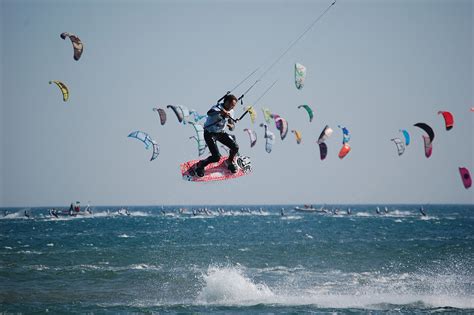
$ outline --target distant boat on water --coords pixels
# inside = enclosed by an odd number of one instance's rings
[[[317,208],[315,208],[311,205],[304,205],[303,207],[299,207],[299,206],[294,207],[294,210],[300,212],[312,212],[325,213],[327,212],[325,209],[324,210],[322,205],[319,209]]]
[[[76,204],[72,203],[71,204],[68,210],[64,209],[60,210],[54,208],[49,210],[49,212],[50,216],[58,218],[61,216],[61,217],[68,216],[81,216],[92,215],[92,211],[89,205],[83,210],[81,212],[80,202],[76,200]]]

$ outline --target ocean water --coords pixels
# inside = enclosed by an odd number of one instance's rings
[[[383,212],[385,205],[378,205],[384,214],[376,214],[376,205],[326,205],[326,209],[339,209],[338,214],[299,213],[292,210],[292,205],[258,205],[254,206],[207,206],[207,213],[199,212],[204,206],[172,206],[127,207],[130,215],[118,214],[119,207],[94,207],[91,216],[50,218],[47,208],[0,209],[0,313],[72,313],[105,314],[152,313],[263,313],[267,314],[290,313],[342,314],[371,313],[378,314],[474,313],[474,205],[425,205],[426,216],[420,215],[419,205],[387,205],[388,213]],[[345,210],[350,207],[352,212],[349,216]],[[23,216],[26,210],[30,218]]]

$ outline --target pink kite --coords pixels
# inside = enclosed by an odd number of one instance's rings
[[[468,169],[463,167],[459,167],[460,174],[465,188],[467,189],[471,187],[472,183],[472,180]]]

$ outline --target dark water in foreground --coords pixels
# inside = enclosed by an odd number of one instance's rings
[[[6,209],[11,213],[0,219],[0,312],[31,313],[87,313],[104,314],[127,313],[310,313],[436,313],[441,312],[474,313],[474,205],[431,205],[425,208],[427,216],[421,216],[416,205],[390,205],[387,214],[375,214],[376,205],[339,206],[339,214],[296,213],[291,206],[262,206],[224,206],[225,212],[219,213],[216,206],[208,207],[212,213],[193,215],[191,211],[200,207],[187,207],[186,213],[178,214],[179,207],[160,207],[128,207],[130,215],[118,215],[116,207],[95,207],[91,216],[50,218],[46,208],[25,209],[32,217],[24,218],[24,209]],[[281,208],[285,208],[285,216],[280,215]],[[349,206],[353,214],[345,213]]]

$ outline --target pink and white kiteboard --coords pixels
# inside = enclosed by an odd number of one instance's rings
[[[183,180],[191,181],[196,182],[205,182],[212,181],[225,180],[240,177],[249,174],[252,170],[250,158],[246,156],[241,156],[237,157],[236,162],[238,169],[236,173],[233,173],[229,170],[228,170],[226,161],[228,157],[223,155],[218,162],[212,163],[205,167],[205,172],[203,177],[198,177],[195,173],[195,167],[199,160],[194,160],[190,161],[180,164],[181,171]]]

